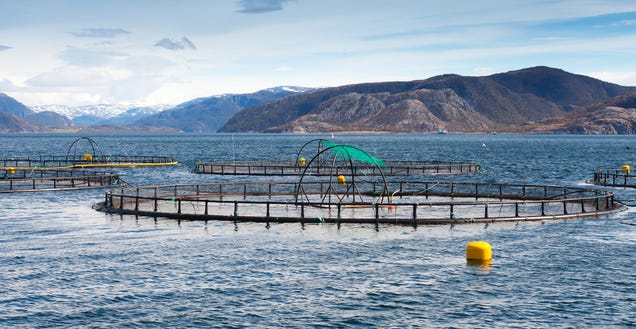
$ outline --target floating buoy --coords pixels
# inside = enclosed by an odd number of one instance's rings
[[[388,208],[389,211],[391,211],[395,210],[395,206],[393,205],[389,205]]]
[[[93,157],[92,155],[87,153],[88,154],[84,154],[83,157],[83,159],[86,161],[92,161]]]
[[[621,171],[626,174],[629,174],[631,169],[629,165],[624,165],[621,167]]]
[[[302,166],[305,166],[306,164],[306,159],[303,157],[302,156],[299,160],[299,164]]]
[[[469,243],[466,247],[466,257],[469,264],[489,264],[492,259],[492,249],[491,245],[487,242],[483,241],[474,241]]]
[[[9,167],[8,166],[7,171],[9,175],[14,175],[15,173],[15,168],[13,167]]]
[[[337,182],[342,185],[346,184],[346,180],[344,175],[340,175],[338,176],[337,177]]]

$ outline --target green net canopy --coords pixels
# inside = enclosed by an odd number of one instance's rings
[[[327,149],[336,156],[345,159],[360,161],[373,165],[384,167],[385,166],[384,162],[380,159],[372,156],[357,147],[345,145],[338,145],[330,141],[323,140],[322,142],[326,149]]]

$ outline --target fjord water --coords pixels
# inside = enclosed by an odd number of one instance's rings
[[[632,327],[636,325],[636,275],[634,265],[636,246],[636,212],[632,210],[598,218],[521,223],[403,227],[399,226],[336,225],[262,224],[219,222],[192,222],[103,214],[90,208],[103,198],[105,189],[83,191],[0,194],[0,327],[22,328],[43,327],[340,327],[516,327],[520,328],[589,327]],[[408,135],[335,135],[334,142],[357,146],[383,159],[400,159],[480,162],[483,173],[426,179],[583,186],[597,168],[618,168],[625,163],[636,167],[636,138],[632,136]],[[250,178],[219,177],[189,173],[196,161],[268,159],[293,159],[299,147],[312,138],[332,138],[324,135],[231,134],[138,134],[122,135],[103,134],[91,136],[106,154],[175,156],[182,164],[173,167],[116,169],[131,186],[163,184],[244,180]],[[0,134],[0,156],[35,155],[64,155],[76,136],[67,134]],[[468,266],[465,259],[465,244],[477,240],[491,242],[494,260],[491,266]],[[618,199],[635,205],[636,191],[614,188]]]

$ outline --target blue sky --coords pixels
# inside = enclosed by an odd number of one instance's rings
[[[425,79],[440,74],[485,75],[541,65],[550,66],[620,84],[636,86],[636,1],[549,0],[537,1],[493,0],[489,1],[363,0],[121,0],[98,1],[74,0],[0,0],[0,90],[29,106],[49,104],[80,105],[107,103],[148,105],[157,104],[176,104],[196,98],[225,93],[244,93],[281,85],[316,87],[365,82]]]

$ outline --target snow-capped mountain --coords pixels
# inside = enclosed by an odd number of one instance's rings
[[[133,109],[143,108],[145,114],[152,114],[157,113],[172,107],[172,105],[164,105],[166,104],[151,106],[123,105],[116,104],[100,104],[96,105],[75,106],[57,105],[44,105],[30,107],[35,112],[51,111],[68,117],[72,119],[81,116],[92,116],[107,119],[119,116]]]
[[[270,88],[264,90],[275,93],[278,92],[285,91],[293,93],[302,93],[316,90],[317,88],[313,87],[309,87],[289,86],[280,86],[276,87]]]
[[[80,126],[78,127],[109,125],[114,126],[149,126],[156,127],[160,126],[178,129],[185,131],[215,131],[221,126],[233,115],[242,109],[298,93],[309,92],[317,88],[312,88],[292,86],[279,86],[247,94],[224,94],[198,98],[176,105],[137,106],[133,105],[105,104],[81,106],[47,105],[30,107],[35,114],[53,112],[72,120],[71,126]]]

